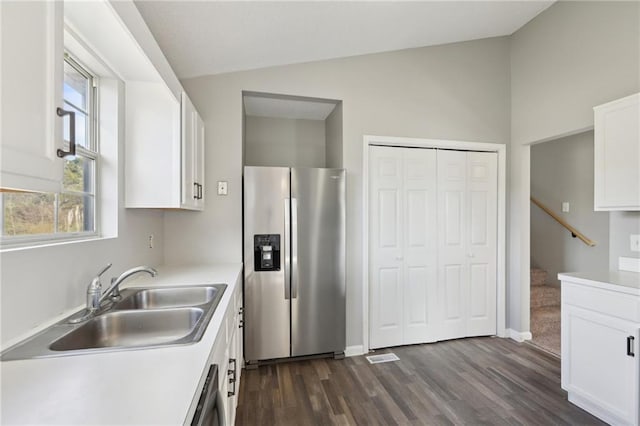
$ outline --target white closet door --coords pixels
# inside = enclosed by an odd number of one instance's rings
[[[442,308],[441,340],[480,335],[496,334],[496,299],[497,225],[497,154],[455,151],[438,151],[438,218],[439,296]]]
[[[467,157],[467,220],[468,237],[467,241],[469,288],[469,300],[467,324],[467,336],[490,335],[496,334],[496,326],[497,248],[497,153],[490,153],[468,152]]]
[[[404,333],[403,344],[412,344],[437,341],[437,335],[438,304],[437,295],[437,278],[436,183],[436,151],[431,149],[404,148],[404,179],[403,183],[404,215],[404,257],[403,272],[404,308],[403,329]]]
[[[466,152],[458,151],[448,151],[438,150],[437,155],[438,215],[438,276],[438,296],[441,302],[441,313],[440,340],[457,338],[466,336],[466,323],[468,299],[467,252],[466,247],[467,233],[465,220],[466,206]]]
[[[370,295],[371,325],[371,348],[403,345],[403,295],[402,291],[403,281],[403,234],[404,219],[402,211],[403,149],[372,146],[370,150],[370,218],[369,227],[370,261],[369,276],[371,287]]]
[[[370,248],[371,318],[371,348],[436,341],[437,319],[436,276],[437,278],[435,215],[436,189],[436,155],[434,150],[405,148],[370,147]]]

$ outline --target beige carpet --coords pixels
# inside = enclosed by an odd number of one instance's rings
[[[531,270],[531,294],[530,298],[532,343],[560,357],[561,351],[561,344],[560,339],[561,331],[560,288],[547,283],[547,271],[535,268]]]

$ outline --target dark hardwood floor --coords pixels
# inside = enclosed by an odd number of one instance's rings
[[[343,360],[319,359],[274,364],[243,372],[236,425],[461,425],[465,424],[552,425],[598,425],[602,422],[570,403],[560,385],[560,360],[531,346],[504,339],[487,337],[463,339],[432,344],[399,347],[375,353],[394,352],[401,361],[371,365],[363,356],[347,358]]]

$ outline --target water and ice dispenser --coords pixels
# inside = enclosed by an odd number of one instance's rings
[[[280,271],[280,234],[259,234],[254,236],[254,271]]]

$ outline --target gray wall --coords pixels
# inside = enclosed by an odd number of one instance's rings
[[[182,81],[206,124],[206,184],[213,188],[217,180],[228,180],[229,196],[207,196],[205,213],[165,212],[165,238],[172,243],[165,245],[165,260],[169,263],[208,261],[238,261],[242,259],[241,239],[242,95],[243,90],[343,100],[343,165],[347,170],[347,341],[348,346],[362,344],[362,167],[363,135],[371,134],[502,143],[509,142],[509,38],[495,38],[448,45],[399,51],[196,78]]]
[[[593,106],[640,91],[640,2],[584,1],[558,1],[511,36],[511,137],[509,173],[510,192],[508,288],[510,324],[516,330],[529,331],[529,249],[530,245],[529,224],[530,203],[529,199],[530,185],[529,169],[530,143],[554,139],[590,129],[593,125]]]
[[[325,153],[326,149],[325,130],[325,120],[311,120],[245,116],[245,165],[252,166],[316,167],[325,167]]]
[[[530,143],[590,128],[593,124],[593,107],[600,104],[638,92],[640,88],[640,2],[593,1],[559,1],[544,11],[512,36],[511,60],[512,72],[512,136],[515,143]]]
[[[326,167],[333,168],[343,168],[343,141],[342,102],[339,102],[331,113],[325,120],[326,148]]]
[[[549,272],[548,282],[558,284],[557,273],[562,272],[570,272],[596,270],[607,270],[609,266],[609,212],[594,212],[593,207],[594,169],[594,154],[593,131],[531,146],[531,195],[536,198],[589,238],[597,242],[596,247],[589,247],[577,238],[572,238],[570,233],[551,217],[535,205],[531,203],[531,254],[532,264]],[[563,201],[570,202],[570,212],[563,213],[560,206]]]
[[[618,257],[640,258],[640,252],[634,252],[630,250],[630,234],[640,234],[640,212],[610,212],[610,267],[613,271],[618,269]]]

